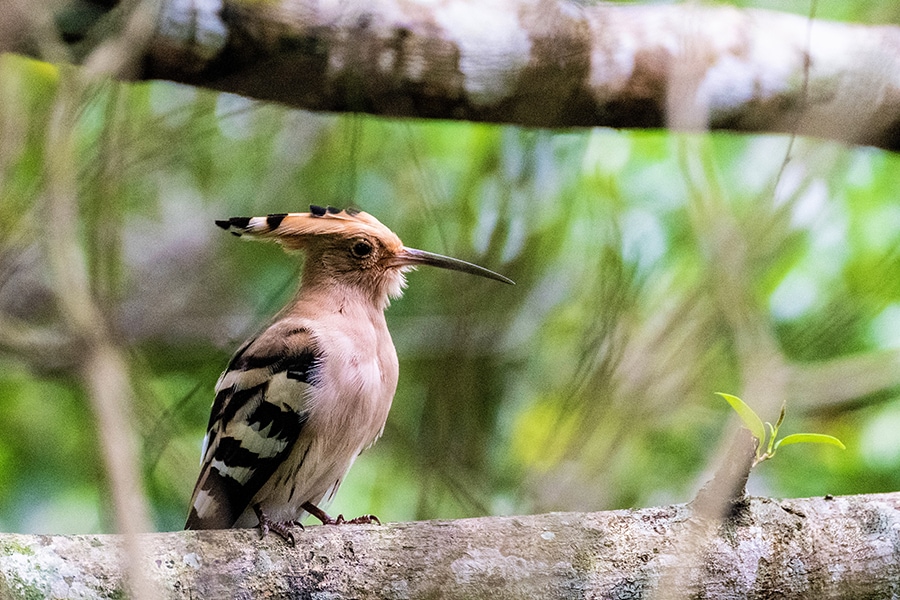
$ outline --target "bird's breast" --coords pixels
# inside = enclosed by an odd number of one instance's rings
[[[355,323],[350,326],[323,329],[319,346],[322,350],[321,362],[318,366],[318,377],[310,402],[310,423],[323,437],[341,448],[345,452],[357,453],[375,441],[383,430],[397,385],[398,375],[398,362],[391,338],[382,318],[381,322]]]

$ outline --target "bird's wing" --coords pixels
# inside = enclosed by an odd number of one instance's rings
[[[289,454],[308,418],[307,405],[310,389],[314,386],[319,357],[314,338],[308,329],[300,325],[282,321],[272,325],[259,336],[250,340],[239,349],[218,382],[204,446],[201,472],[194,490],[186,529],[210,529],[231,528],[247,508],[253,498]]]

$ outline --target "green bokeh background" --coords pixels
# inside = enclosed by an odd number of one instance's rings
[[[274,246],[239,242],[213,226],[214,218],[305,210],[308,203],[360,206],[394,229],[406,244],[483,264],[517,280],[515,288],[426,268],[410,275],[408,291],[387,312],[401,362],[400,384],[383,440],[358,460],[331,509],[350,515],[373,513],[388,521],[569,510],[588,511],[689,501],[724,448],[735,417],[714,391],[738,393],[751,405],[770,408],[772,398],[753,396],[781,374],[766,361],[802,375],[803,385],[780,387],[788,406],[784,432],[813,431],[838,435],[848,447],[791,446],[753,472],[749,491],[760,495],[795,496],[891,491],[900,488],[900,202],[900,157],[882,151],[785,136],[676,135],[663,131],[586,130],[554,132],[498,126],[314,114],[167,83],[73,85],[75,71],[2,54],[0,77],[0,531],[43,533],[109,532],[114,524],[94,419],[57,305],[61,290],[47,274],[47,228],[75,228],[94,295],[128,359],[144,485],[157,529],[178,530],[184,521],[216,379],[236,347],[263,324],[292,294],[301,262]],[[48,223],[45,206],[49,177],[47,129],[64,103],[77,107],[66,131],[74,146],[76,220]],[[897,3],[822,1],[814,5],[818,17],[865,22],[900,23]],[[809,2],[739,2],[809,14]]]

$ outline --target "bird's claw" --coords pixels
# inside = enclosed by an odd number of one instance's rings
[[[381,525],[380,520],[374,515],[369,514],[360,516],[347,521],[341,513],[335,518],[331,517],[324,511],[310,502],[305,502],[302,506],[303,509],[321,521],[323,525],[363,524],[367,524],[376,523]]]
[[[298,526],[304,530],[302,523],[295,521],[287,521],[283,522],[271,520],[262,510],[259,506],[253,507],[259,520],[260,538],[265,538],[271,530],[278,535],[293,547],[296,547],[296,541],[291,528]]]
[[[349,520],[345,519],[343,515],[339,514],[336,518],[332,518],[327,521],[323,522],[323,524],[328,525],[359,524],[370,524],[375,523],[381,525],[380,520],[375,515],[369,514],[360,516]]]

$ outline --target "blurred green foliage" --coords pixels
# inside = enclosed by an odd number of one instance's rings
[[[900,251],[900,156],[809,139],[790,142],[788,136],[678,135],[662,132],[595,130],[552,132],[497,126],[312,114],[166,83],[73,85],[74,71],[3,54],[0,58],[0,505],[0,531],[83,532],[110,530],[112,521],[93,416],[79,374],[79,354],[56,307],[62,290],[48,274],[46,231],[75,227],[96,300],[129,361],[144,481],[158,529],[180,529],[193,486],[214,383],[235,348],[291,296],[301,264],[274,246],[241,243],[214,227],[214,218],[304,210],[308,204],[357,205],[387,223],[409,245],[477,262],[516,279],[514,289],[435,270],[412,273],[406,295],[389,309],[388,319],[401,360],[401,381],[383,440],[359,459],[335,501],[334,511],[400,520],[563,510],[596,510],[689,500],[704,480],[733,415],[712,392],[733,390],[769,420],[785,399],[795,431],[828,431],[847,443],[847,452],[805,446],[753,472],[751,493],[788,496],[874,492],[900,489],[900,398]],[[43,205],[54,166],[47,164],[47,129],[65,100],[78,107],[68,130],[77,158],[74,222],[50,222]],[[821,3],[817,16],[857,20],[898,18],[894,3]]]

